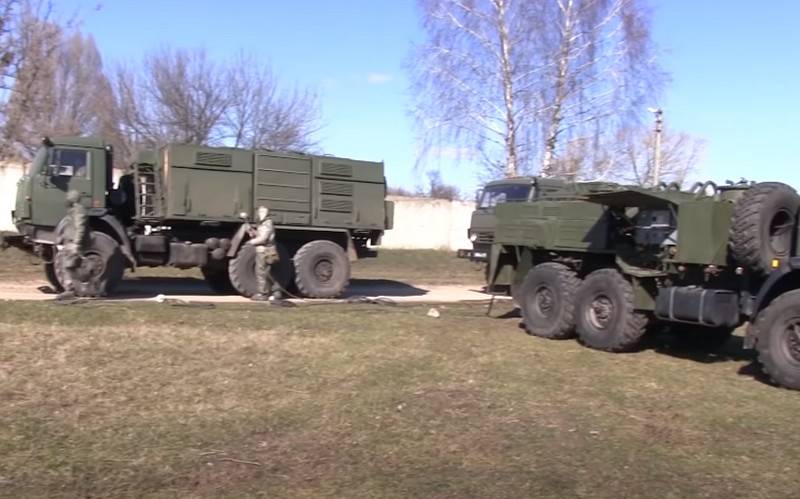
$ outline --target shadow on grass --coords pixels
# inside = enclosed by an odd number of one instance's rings
[[[733,361],[738,362],[754,360],[755,356],[753,351],[743,349],[743,338],[739,336],[732,336],[720,348],[704,348],[700,345],[683,342],[677,336],[669,335],[651,335],[644,344],[645,349],[650,349],[658,353],[677,358],[708,364]]]
[[[419,288],[403,282],[386,279],[352,279],[349,286],[345,292],[344,297],[349,297],[362,295],[373,296],[377,295],[391,297],[423,296],[429,292],[425,289]]]
[[[112,298],[118,299],[154,297],[160,294],[169,295],[187,295],[210,296],[219,294],[209,288],[204,280],[195,278],[179,277],[146,277],[127,278],[123,280],[115,291]]]

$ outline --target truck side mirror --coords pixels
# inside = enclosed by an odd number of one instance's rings
[[[481,198],[483,194],[483,189],[478,189],[475,194],[475,200],[474,200],[476,205],[479,205]]]

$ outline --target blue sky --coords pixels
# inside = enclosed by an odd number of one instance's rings
[[[310,86],[320,92],[325,126],[319,138],[326,153],[386,162],[389,184],[411,188],[424,183],[424,174],[414,168],[416,161],[415,133],[407,112],[407,82],[403,67],[412,42],[422,39],[414,0],[308,0],[304,1],[120,0],[94,1],[58,0],[57,8],[63,15],[75,12],[82,21],[82,29],[94,36],[107,64],[139,58],[143,52],[161,45],[204,47],[215,57],[226,58],[243,50],[271,63],[284,82]],[[672,80],[661,103],[670,126],[706,139],[708,146],[697,177],[721,181],[743,177],[758,180],[783,180],[800,188],[800,143],[795,132],[800,115],[798,92],[800,65],[796,52],[800,46],[800,1],[780,0],[766,3],[743,0],[654,0],[654,36],[661,50],[663,65],[671,72]],[[474,190],[477,180],[469,165],[444,164],[443,180],[460,185],[465,193]]]

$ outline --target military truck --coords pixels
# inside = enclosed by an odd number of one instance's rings
[[[257,292],[254,248],[247,244],[249,224],[258,206],[267,206],[275,225],[280,262],[273,268],[273,275],[281,286],[307,297],[326,298],[338,296],[349,283],[351,260],[375,254],[370,246],[379,244],[384,231],[392,227],[393,205],[385,200],[384,164],[335,157],[172,144],[155,151],[142,151],[125,174],[120,177],[116,188],[112,184],[113,149],[98,138],[61,137],[46,139],[18,185],[16,205],[12,218],[21,236],[19,244],[43,258],[48,281],[59,288],[63,271],[58,249],[65,222],[65,194],[70,190],[80,191],[89,216],[90,235],[83,262],[90,267],[82,270],[99,294],[111,294],[120,281],[126,268],[169,266],[185,269],[199,266],[209,286],[217,292],[251,296]]]
[[[800,390],[800,231],[798,227],[800,196],[786,183],[741,183],[718,186],[709,181],[684,192],[676,184],[652,189],[607,185],[597,191],[498,206],[496,235],[490,259],[490,278],[497,276],[505,265],[511,268],[525,327],[531,335],[554,339],[577,338],[588,347],[614,352],[636,349],[647,332],[668,328],[681,337],[712,349],[728,339],[735,329],[747,323],[745,347],[756,349],[764,370],[778,385]]]

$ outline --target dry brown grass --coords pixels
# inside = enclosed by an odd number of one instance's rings
[[[688,352],[647,350],[631,355],[612,355],[589,350],[572,341],[558,342],[529,338],[518,329],[518,319],[487,319],[482,306],[444,306],[441,319],[426,318],[427,307],[385,307],[361,305],[318,305],[276,310],[265,306],[227,306],[209,310],[149,304],[108,304],[60,306],[49,303],[9,303],[0,307],[0,497],[624,497],[793,497],[799,489],[800,435],[795,431],[799,394],[774,388],[750,376],[750,360],[732,343],[724,356],[697,356]]]

